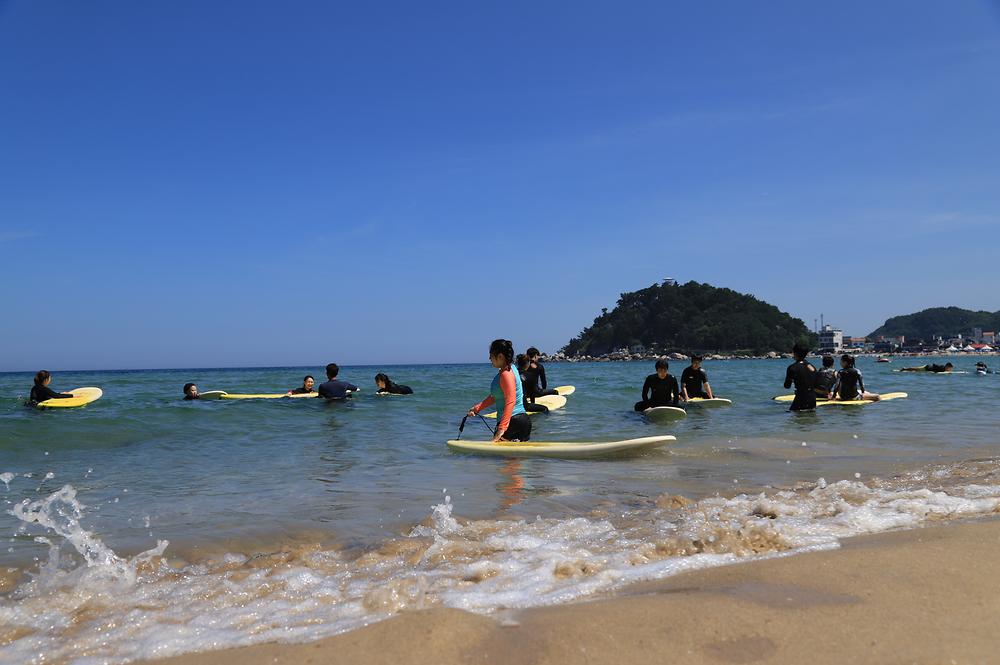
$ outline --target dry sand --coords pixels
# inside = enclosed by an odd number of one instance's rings
[[[343,664],[397,665],[496,664],[539,665],[551,663],[646,664],[815,663],[819,664],[1000,663],[1000,521],[986,521],[849,539],[840,550],[799,555],[687,573],[659,582],[629,588],[620,596],[591,602],[521,611],[515,618],[518,625],[504,626],[495,619],[446,608],[409,612],[362,629],[312,643],[297,645],[271,644],[157,660],[160,665],[208,665]]]

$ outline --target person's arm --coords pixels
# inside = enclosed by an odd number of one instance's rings
[[[543,391],[547,389],[547,382],[544,365],[537,363],[538,371],[538,375],[540,379],[541,387]]]
[[[789,389],[793,386],[793,369],[794,365],[790,365],[786,370],[786,377],[784,383],[784,388]]]
[[[671,376],[670,392],[671,402],[676,405],[678,401],[680,396],[679,392],[679,388],[676,377]]]
[[[55,391],[47,386],[40,386],[41,392],[43,393],[44,399],[38,401],[43,401],[49,399],[63,399],[72,398],[73,395],[66,393],[60,393]]]
[[[713,395],[712,390],[707,378],[707,373],[702,370],[703,389],[709,399],[713,399]]]
[[[686,383],[686,377],[688,373],[688,369],[686,368],[682,373],[680,382],[681,398],[686,402],[689,398]]]
[[[508,428],[512,417],[514,408],[516,404],[516,384],[512,370],[508,372],[502,372],[500,376],[500,386],[504,396],[504,404],[502,410],[502,414],[498,413],[498,424],[493,441],[499,441],[502,437]],[[498,404],[498,412],[501,411]]]
[[[413,394],[413,389],[408,386],[402,385],[404,386],[399,386],[400,392],[400,394]]]
[[[353,384],[349,383],[346,384],[346,389],[352,392],[357,392],[361,389],[359,387]]]
[[[860,392],[861,397],[863,398],[866,391],[863,380],[863,376],[860,370],[856,370],[858,375],[858,379]]]
[[[472,407],[469,411],[467,415],[472,416],[476,415],[484,409],[492,405],[496,402],[491,394],[484,399],[479,403]]]
[[[642,401],[647,402],[649,401],[650,394],[652,389],[651,384],[650,377],[647,377],[644,383],[642,390]]]
[[[830,393],[830,399],[837,399],[839,393],[841,382],[841,377],[839,371],[836,375],[836,380],[834,384],[833,388]]]

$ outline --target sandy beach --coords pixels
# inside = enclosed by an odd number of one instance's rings
[[[707,663],[996,663],[1000,644],[1000,521],[990,520],[846,539],[840,549],[745,563],[682,574],[660,582],[630,587],[618,596],[585,603],[535,609],[491,618],[452,609],[415,611],[345,634],[307,644],[272,644],[188,655],[156,661],[159,665],[256,665],[290,663],[442,664],[447,663]]]

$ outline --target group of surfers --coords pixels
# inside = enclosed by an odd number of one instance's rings
[[[316,387],[314,377],[310,375],[305,375],[301,386],[288,391],[285,395],[312,395],[329,400],[342,400],[361,389],[358,386],[338,378],[340,369],[336,363],[329,363],[325,369],[328,380]],[[377,373],[374,378],[377,394],[413,394],[413,390],[408,386],[395,383],[384,373]],[[187,401],[200,399],[201,395],[196,383],[186,383],[183,388],[183,399]]]

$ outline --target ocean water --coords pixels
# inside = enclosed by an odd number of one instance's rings
[[[447,450],[466,409],[485,395],[495,370],[485,365],[344,367],[341,376],[365,389],[345,404],[310,399],[182,402],[181,385],[195,380],[202,391],[283,392],[322,368],[285,368],[56,373],[53,388],[99,385],[105,397],[82,409],[38,411],[22,405],[32,382],[29,374],[0,375],[0,662],[115,662],[271,640],[303,640],[349,630],[408,608],[447,605],[491,614],[611,592],[625,583],[743,559],[836,546],[839,537],[997,512],[1000,501],[996,401],[1000,393],[1000,376],[900,374],[889,371],[911,361],[880,365],[861,359],[868,390],[909,393],[910,398],[862,407],[826,407],[814,413],[792,414],[769,398],[781,392],[786,361],[718,361],[705,364],[716,394],[734,400],[733,407],[691,409],[683,421],[658,426],[631,410],[651,363],[550,364],[550,384],[577,386],[565,409],[533,418],[535,440],[600,441],[670,433],[677,443],[641,456],[582,461],[475,457]],[[415,389],[414,396],[374,397],[373,375],[380,370]],[[487,438],[486,428],[470,419],[462,438]],[[958,358],[957,369],[971,371],[975,359]]]

